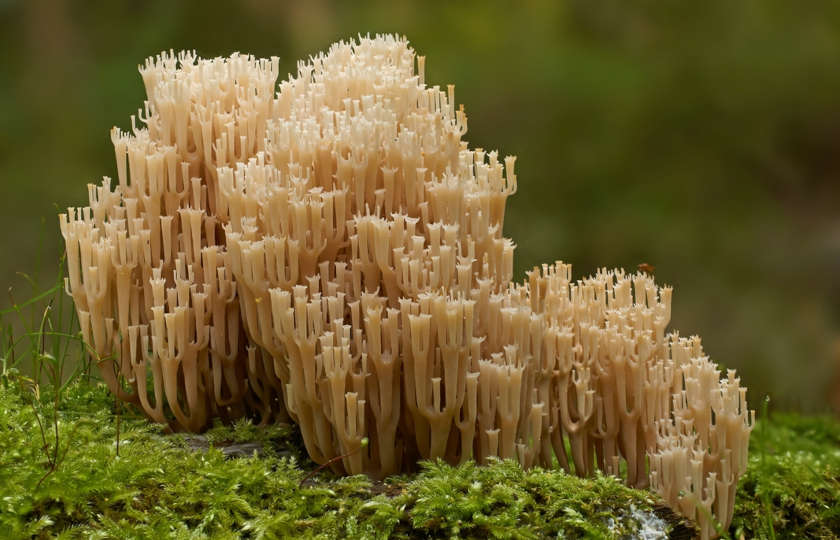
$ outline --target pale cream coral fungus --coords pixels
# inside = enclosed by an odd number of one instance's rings
[[[119,186],[90,187],[90,206],[61,216],[69,263],[68,293],[75,299],[85,339],[96,349],[104,379],[118,396],[174,430],[203,431],[217,415],[225,421],[254,416],[261,424],[290,419],[298,423],[309,455],[319,464],[344,455],[330,466],[339,474],[366,474],[376,479],[413,468],[419,459],[485,463],[491,457],[516,459],[525,467],[551,467],[554,454],[564,468],[585,476],[601,470],[640,488],[651,484],[665,499],[703,522],[705,538],[716,534],[695,503],[727,525],[731,521],[735,484],[746,467],[746,447],[752,423],[737,377],[723,380],[700,348],[699,340],[665,333],[671,315],[671,288],[658,288],[648,275],[601,270],[594,277],[572,282],[570,266],[559,262],[533,270],[523,284],[512,283],[514,243],[502,236],[506,198],[517,190],[513,158],[467,148],[465,113],[454,103],[454,88],[426,87],[423,56],[417,58],[405,39],[381,36],[338,44],[298,66],[297,74],[278,84],[278,61],[238,55],[204,61],[191,53],[161,54],[140,68],[149,98],[129,134],[113,130]]]

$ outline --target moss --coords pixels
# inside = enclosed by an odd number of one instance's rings
[[[470,464],[455,468],[442,463],[426,463],[418,475],[391,477],[382,484],[360,476],[331,481],[329,473],[320,473],[299,488],[299,482],[313,466],[296,458],[304,455],[295,428],[281,425],[262,430],[244,421],[229,427],[218,425],[205,435],[212,446],[206,451],[191,451],[180,436],[173,436],[126,411],[121,414],[119,458],[114,401],[105,388],[73,384],[61,397],[56,417],[52,391],[46,387],[36,400],[11,379],[0,379],[0,527],[4,538],[179,538],[192,539],[353,538],[632,538],[637,521],[619,518],[630,507],[653,509],[660,515],[666,515],[653,495],[625,488],[608,477],[581,479],[558,471],[522,470],[516,463],[498,461],[485,468]],[[762,469],[759,437],[754,437],[750,470],[739,488],[733,537],[769,538],[767,517],[761,496],[768,493],[777,538],[838,538],[840,511],[835,497],[840,488],[840,423],[829,419],[782,416],[767,426],[765,464]],[[266,451],[248,458],[228,459],[214,446],[227,442],[259,442]],[[58,418],[58,453],[54,420]]]
[[[791,414],[773,415],[768,422],[759,421],[750,443],[750,466],[738,488],[732,531],[735,537],[758,538],[799,539],[803,538],[840,540],[840,421],[830,417],[803,417]],[[765,444],[762,450],[761,429],[765,430]]]
[[[650,495],[624,488],[610,478],[581,479],[555,471],[522,471],[514,462],[497,462],[487,468],[427,463],[419,476],[390,478],[388,484],[373,484],[365,476],[329,481],[321,474],[300,489],[298,485],[305,472],[296,458],[277,458],[280,449],[291,448],[300,453],[294,428],[282,426],[261,430],[244,421],[231,427],[217,426],[206,435],[209,442],[259,442],[269,451],[244,459],[226,459],[216,447],[202,453],[189,450],[180,436],[165,436],[161,428],[123,413],[121,419],[119,458],[113,400],[104,388],[73,385],[61,399],[57,417],[52,409],[53,395],[46,388],[37,400],[6,379],[0,388],[0,498],[4,506],[0,523],[8,538],[50,537],[79,538],[429,538],[542,538],[548,536],[616,538],[625,535],[606,527],[614,509],[634,504],[646,508],[656,502]],[[56,454],[54,419],[58,418],[58,456],[66,455],[52,473],[47,453]],[[630,533],[635,522],[627,521],[623,533]]]

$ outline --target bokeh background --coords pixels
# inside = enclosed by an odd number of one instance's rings
[[[683,2],[644,0],[563,0],[510,2],[354,1],[195,0],[0,0],[0,310],[9,307],[8,288],[19,302],[33,290],[19,272],[26,272],[46,284],[55,278],[61,249],[57,211],[86,202],[86,184],[116,174],[109,130],[114,124],[126,129],[145,96],[137,65],[162,50],[190,48],[207,57],[239,51],[281,58],[281,74],[296,70],[296,61],[359,33],[395,32],[406,35],[419,53],[427,56],[426,82],[456,85],[456,99],[467,106],[470,145],[516,155],[519,192],[509,200],[505,234],[518,244],[515,260],[519,277],[536,264],[558,260],[571,262],[577,278],[604,266],[634,269],[642,262],[656,265],[657,280],[675,287],[672,328],[703,337],[706,351],[718,362],[738,370],[754,398],[771,392],[789,407],[818,411],[839,400],[840,286],[840,4],[834,1],[726,0]]]

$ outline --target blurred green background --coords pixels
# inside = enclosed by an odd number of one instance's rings
[[[672,328],[703,337],[706,350],[716,361],[738,369],[754,398],[772,391],[791,407],[822,410],[839,397],[840,289],[840,5],[837,1],[707,0],[700,2],[616,0],[433,2],[240,1],[0,0],[0,309],[10,306],[6,288],[20,301],[32,291],[18,271],[34,273],[43,219],[42,283],[54,278],[60,253],[57,210],[86,203],[86,184],[116,173],[109,131],[114,124],[126,129],[145,96],[137,65],[162,50],[190,48],[207,57],[237,52],[281,56],[281,73],[295,71],[296,61],[359,33],[393,32],[405,34],[418,52],[427,56],[426,82],[456,85],[456,100],[467,106],[470,145],[517,156],[518,193],[509,200],[505,233],[518,244],[515,262],[520,277],[534,265],[559,259],[572,263],[575,277],[587,276],[600,266],[634,268],[644,262],[656,265],[656,280],[675,286]]]

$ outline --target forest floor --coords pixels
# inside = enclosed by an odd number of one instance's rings
[[[371,483],[365,476],[334,479],[326,471],[299,485],[314,466],[303,450],[297,430],[288,425],[259,429],[245,422],[229,427],[218,426],[201,436],[165,435],[161,427],[125,412],[119,414],[113,398],[104,387],[72,383],[57,400],[51,389],[26,387],[14,374],[0,375],[0,537],[4,540],[39,538],[152,539],[407,538],[570,538],[692,538],[695,534],[692,523],[669,511],[655,495],[623,487],[611,477],[581,479],[559,471],[523,470],[514,462],[497,462],[485,467],[424,463],[422,472]],[[756,427],[751,438],[750,468],[739,484],[733,525],[725,535],[732,539],[840,538],[840,422],[831,418],[776,414]]]

